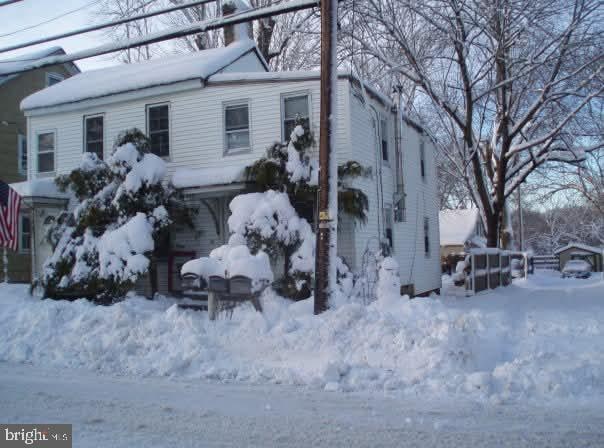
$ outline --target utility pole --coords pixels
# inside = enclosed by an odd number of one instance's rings
[[[337,16],[338,0],[321,0],[321,35],[320,118],[319,159],[319,219],[317,232],[314,301],[314,313],[319,314],[327,310],[331,293],[335,287],[332,283],[336,280],[337,232],[337,162],[333,150],[335,146],[335,116],[337,84],[337,69],[336,60],[337,38]]]

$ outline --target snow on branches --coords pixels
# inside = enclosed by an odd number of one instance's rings
[[[146,145],[141,143],[142,132],[134,130],[123,135],[111,156],[105,161],[99,159],[95,154],[84,152],[80,166],[68,175],[59,177],[56,181],[61,189],[73,191],[79,203],[72,211],[65,212],[50,226],[47,235],[54,252],[46,261],[41,282],[47,297],[60,297],[64,294],[76,294],[105,303],[123,297],[134,285],[137,280],[148,272],[152,253],[159,235],[171,222],[167,209],[174,190],[161,184],[166,171],[165,163],[162,159],[145,151]]]

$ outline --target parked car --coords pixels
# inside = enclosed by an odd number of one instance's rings
[[[591,265],[587,261],[583,260],[569,260],[565,265],[562,271],[562,277],[567,278],[572,277],[585,279],[591,277]]]

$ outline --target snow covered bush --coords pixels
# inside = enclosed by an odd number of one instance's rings
[[[177,197],[173,189],[162,184],[166,169],[165,162],[154,154],[149,153],[145,135],[136,129],[120,135],[112,154],[105,162],[92,153],[84,153],[79,167],[67,175],[58,177],[56,182],[62,190],[72,190],[79,203],[72,211],[65,212],[50,224],[46,237],[53,248],[53,253],[45,263],[43,275],[40,281],[46,296],[56,298],[77,295],[105,303],[124,297],[139,278],[149,272],[158,242],[171,222],[168,210]]]

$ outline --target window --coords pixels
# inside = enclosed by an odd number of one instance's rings
[[[150,140],[151,152],[160,157],[169,157],[169,105],[167,104],[147,106],[147,121],[148,135]]]
[[[46,74],[46,86],[49,87],[58,83],[64,80],[64,76],[58,73],[53,73],[49,72],[47,73]]]
[[[381,146],[382,156],[382,160],[386,162],[389,160],[388,147],[388,127],[386,118],[381,118],[380,123]]]
[[[31,224],[30,217],[26,215],[20,215],[19,236],[19,246],[21,252],[29,252],[31,245]]]
[[[45,132],[37,134],[37,145],[38,149],[37,168],[38,173],[48,173],[53,172],[55,168],[54,165],[55,148],[56,140],[54,132]]]
[[[104,126],[103,115],[97,115],[95,116],[85,117],[84,123],[85,123],[84,129],[85,141],[84,146],[85,148],[85,152],[95,153],[99,159],[103,159],[103,146]]]
[[[384,221],[385,237],[388,242],[389,247],[392,248],[393,246],[393,228],[392,211],[392,207],[389,205],[384,207],[383,211],[384,217]]]
[[[426,177],[425,154],[425,148],[423,139],[420,138],[420,166],[421,176],[424,181]]]
[[[424,248],[425,256],[428,257],[430,256],[430,242],[429,229],[429,219],[428,217],[424,217]]]
[[[299,123],[304,127],[307,132],[310,131],[309,96],[307,95],[299,95],[295,96],[289,96],[283,97],[282,111],[283,119],[283,125],[282,132],[284,141],[288,141],[296,125]]]
[[[26,177],[27,173],[27,140],[25,135],[19,133],[18,138],[18,173]]]
[[[225,143],[226,153],[246,150],[250,148],[249,106],[246,102],[242,104],[234,104],[225,106],[224,109]]]

